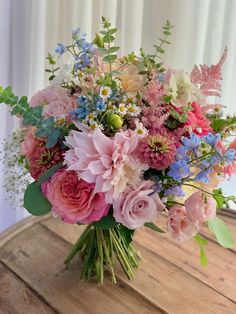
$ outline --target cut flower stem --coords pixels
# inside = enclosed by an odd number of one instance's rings
[[[78,240],[72,248],[68,256],[65,261],[66,267],[69,267],[72,260],[77,254],[81,257],[83,264],[81,274],[81,280],[89,280],[92,276],[96,275],[99,284],[103,284],[104,280],[104,272],[109,271],[111,275],[111,280],[115,285],[117,282],[115,271],[115,267],[118,261],[121,266],[128,279],[134,279],[135,275],[135,268],[137,268],[141,258],[140,255],[133,246],[131,241],[129,244],[122,230],[118,225],[108,229],[103,229],[96,227],[92,224],[89,224],[85,229]]]

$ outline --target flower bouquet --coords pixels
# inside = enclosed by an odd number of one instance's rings
[[[212,97],[219,97],[221,86],[221,69],[226,56],[226,48],[220,61],[215,65],[194,66],[191,74],[163,66],[160,58],[169,42],[172,26],[168,21],[163,28],[163,38],[155,45],[153,54],[148,54],[141,48],[139,55],[133,52],[123,57],[118,57],[119,47],[115,46],[116,28],[112,28],[108,19],[102,18],[103,30],[98,33],[92,43],[86,41],[86,36],[78,29],[73,30],[71,45],[58,44],[54,55],[48,54],[49,67],[45,71],[49,73],[50,86],[36,93],[29,102],[26,97],[17,98],[9,87],[0,89],[0,102],[10,105],[11,114],[21,118],[21,127],[14,134],[12,141],[5,144],[5,162],[8,170],[17,164],[17,171],[9,172],[9,182],[5,185],[10,194],[16,192],[17,183],[24,188],[24,207],[32,214],[38,216],[50,213],[68,224],[87,225],[65,261],[67,267],[77,253],[82,257],[83,263],[81,278],[85,280],[96,274],[99,283],[103,283],[104,271],[108,269],[115,284],[115,266],[118,262],[129,279],[134,278],[140,257],[132,243],[134,231],[144,226],[156,232],[165,233],[158,226],[158,217],[163,214],[166,219],[166,231],[174,240],[181,241],[193,238],[199,245],[201,261],[204,266],[207,262],[204,248],[207,242],[199,233],[204,223],[214,233],[219,243],[226,248],[232,247],[232,237],[225,223],[216,216],[217,210],[236,201],[235,196],[225,196],[218,186],[221,181],[236,173],[236,139],[232,138],[236,125],[236,116],[223,118],[222,105],[211,103]]]

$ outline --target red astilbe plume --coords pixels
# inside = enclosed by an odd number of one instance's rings
[[[221,83],[222,77],[221,73],[222,69],[222,66],[227,56],[227,47],[226,47],[221,58],[217,64],[215,65],[208,66],[204,64],[204,65],[197,66],[195,65],[191,73],[191,82],[199,87],[202,92],[205,96],[216,96],[220,97],[221,96],[220,91],[221,93]]]

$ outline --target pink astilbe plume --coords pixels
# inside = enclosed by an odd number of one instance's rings
[[[217,64],[215,65],[211,65],[210,67],[206,65],[202,65],[198,66],[195,65],[191,73],[191,82],[197,85],[205,96],[216,96],[220,97],[222,75],[221,76],[222,67],[227,55],[227,47],[226,47],[221,58]]]

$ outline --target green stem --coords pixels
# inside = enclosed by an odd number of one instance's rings
[[[183,183],[183,185],[187,186],[192,187],[201,191],[212,196],[214,195],[214,194],[208,191],[203,189],[191,184],[187,183]]]

